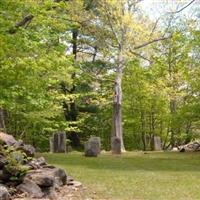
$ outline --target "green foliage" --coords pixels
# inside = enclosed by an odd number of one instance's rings
[[[200,81],[195,77],[198,73],[199,65],[195,60],[192,53],[194,51],[191,39],[193,32],[181,32],[177,30],[174,30],[172,38],[154,46],[154,54],[151,58],[153,62],[148,66],[142,67],[140,62],[136,61],[130,62],[125,72],[124,83],[124,118],[125,138],[128,149],[137,148],[149,149],[151,146],[151,139],[154,135],[161,136],[164,148],[170,145],[178,145],[189,142],[193,138],[199,137],[198,133],[199,115],[197,99],[198,99],[197,91],[193,85],[194,81],[196,84]]]
[[[8,146],[4,145],[5,146],[1,146],[0,152],[6,160],[6,163],[4,167],[5,171],[11,175],[10,179],[11,181],[15,181],[20,180],[20,178],[26,174],[29,169],[29,167],[25,165],[28,161],[32,159],[32,158],[27,157],[27,155],[23,152],[19,150],[17,150],[13,147]]]
[[[1,46],[0,55],[1,59],[0,64],[0,108],[6,110],[7,114],[6,127],[8,132],[15,134],[18,137],[22,137],[31,141],[31,135],[40,135],[47,132],[51,132],[68,127],[68,123],[64,121],[62,103],[66,97],[61,93],[59,83],[64,81],[67,85],[71,84],[71,74],[74,70],[71,57],[64,56],[65,46],[61,41],[62,35],[69,25],[65,21],[53,20],[53,16],[60,16],[54,8],[55,4],[50,1],[41,2],[35,1],[1,1],[0,5],[1,21],[0,40]],[[23,18],[30,14],[34,16],[31,22],[25,26],[16,27],[15,25],[24,19]],[[12,28],[16,29],[11,34],[8,30]]]
[[[139,45],[159,37],[163,31],[161,26],[158,31],[154,30],[155,24],[151,21],[137,9],[138,4],[134,0],[133,4],[124,0],[117,4],[113,1],[94,1],[88,0],[62,1],[56,2],[51,0],[41,1],[13,1],[1,0],[0,5],[0,88],[0,111],[5,111],[5,119],[6,131],[34,145],[40,151],[48,151],[49,139],[52,133],[58,130],[64,130],[68,133],[74,133],[78,134],[82,143],[92,135],[100,136],[105,149],[110,149],[110,138],[112,123],[112,112],[113,88],[116,72],[120,62],[119,57],[123,58],[124,64],[122,72],[123,78],[123,122],[125,145],[127,149],[151,149],[151,138],[156,135],[161,136],[164,148],[170,144],[176,145],[188,142],[193,138],[199,137],[200,112],[199,93],[200,88],[199,51],[199,32],[198,25],[192,20],[179,19],[166,30],[172,37],[159,43],[155,43],[142,49],[134,49]],[[140,58],[148,56],[152,63],[146,63]],[[78,36],[75,40],[72,36],[73,31],[77,31]],[[73,46],[76,50],[76,54],[71,52]],[[26,22],[27,17],[32,18]]]

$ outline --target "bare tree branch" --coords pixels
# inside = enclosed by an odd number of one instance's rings
[[[26,16],[21,20],[21,21],[16,23],[15,27],[17,28],[25,25],[32,20],[34,16],[31,14]]]
[[[109,11],[106,6],[104,8],[106,12],[106,14],[108,21],[109,25],[114,36],[117,41],[118,44],[120,44],[119,40],[117,36],[116,31],[115,31],[110,18],[110,14]]]
[[[16,23],[14,27],[10,28],[9,31],[10,34],[14,34],[17,30],[19,27],[25,26],[26,29],[34,17],[32,14],[28,14],[30,15],[27,15],[20,21]]]
[[[160,18],[160,16],[155,22],[151,31],[150,36],[151,37],[156,29],[158,25]]]
[[[176,14],[181,12],[188,7],[193,3],[196,1],[194,0],[191,1],[183,7],[180,9],[176,11],[172,12],[169,13],[173,14]]]
[[[168,36],[170,37],[163,37],[152,40],[142,44],[134,47],[133,49],[136,49],[134,50],[142,48],[156,42],[168,39],[169,39],[173,36]]]
[[[143,58],[141,59],[148,61],[151,65],[153,62],[153,61],[142,55],[136,52],[130,51],[130,52],[138,57]]]

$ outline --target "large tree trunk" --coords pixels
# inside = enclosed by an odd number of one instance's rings
[[[125,63],[123,58],[120,54],[119,57],[119,63],[116,72],[116,76],[114,88],[113,108],[113,123],[112,132],[112,136],[116,136],[116,137],[120,138],[121,142],[121,150],[122,152],[125,151],[124,143],[123,138],[122,118],[122,87],[121,89],[123,71]]]
[[[145,112],[141,111],[141,130],[142,136],[143,150],[146,151],[147,149],[146,133],[145,126],[145,118],[144,113]]]
[[[170,128],[171,135],[170,140],[170,144],[172,148],[175,146],[175,139],[176,129],[174,124],[174,120],[176,112],[177,103],[173,93],[170,96],[170,100],[169,104],[171,116],[171,130]],[[168,63],[168,71],[170,79],[170,85],[172,88],[174,93],[175,92],[176,92],[177,87],[176,86],[176,82],[174,77],[176,72],[175,71],[174,67],[175,67],[173,62],[173,58],[172,57],[173,51],[172,47],[169,48]]]
[[[170,112],[172,117],[171,132],[171,136],[170,141],[172,149],[175,145],[175,139],[176,129],[174,127],[174,116],[176,113],[176,100],[172,99],[170,101]]]
[[[64,100],[63,104],[64,114],[66,121],[71,122],[75,122],[77,121],[78,111],[75,100],[71,98],[70,97],[70,102],[65,102]],[[77,57],[77,47],[78,31],[76,28],[72,30],[72,38],[71,42],[72,46],[72,51],[74,58],[74,63],[76,63]],[[69,139],[70,139],[72,143],[72,146],[76,147],[80,147],[80,141],[79,134],[75,131],[71,131],[67,133],[68,140]],[[61,83],[61,87],[65,95],[72,94],[74,94],[76,89],[75,83],[73,83],[71,88],[67,88],[66,84],[65,83]],[[71,75],[71,79],[74,80],[76,76],[75,72]],[[75,125],[72,123],[68,126],[72,127]]]

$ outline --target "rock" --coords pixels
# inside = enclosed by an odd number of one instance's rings
[[[111,140],[111,149],[113,154],[121,154],[121,142],[120,138],[116,137],[112,137]]]
[[[31,145],[22,145],[24,146],[20,146],[16,149],[19,150],[21,150],[26,153],[27,156],[32,157],[34,156],[35,152],[35,148]]]
[[[189,152],[191,152],[200,151],[200,141],[196,140],[198,141],[193,141],[185,145],[179,146],[178,148],[180,152],[186,152],[184,151]]]
[[[100,142],[100,138],[98,137],[92,137],[88,140],[89,141],[85,143],[85,156],[90,157],[97,157],[97,156],[100,152],[100,145],[101,147]]]
[[[101,154],[105,154],[106,152],[107,151],[103,149],[102,151],[101,149]]]
[[[61,183],[63,183],[59,186],[65,185],[67,182],[67,176],[64,170],[59,168],[54,168],[56,169],[52,169],[53,174],[56,179],[57,177],[56,181],[57,180]]]
[[[5,144],[11,146],[15,144],[16,142],[17,144],[17,142],[13,136],[2,132],[0,132],[0,141],[1,141]]]
[[[81,187],[82,185],[82,183],[78,181],[72,181],[67,184],[69,186],[77,187]]]
[[[36,159],[36,163],[41,166],[46,165],[47,164],[45,158],[43,157],[38,158]]]
[[[44,166],[45,165],[47,165],[46,160],[45,161],[44,157],[42,157],[35,159],[35,158],[31,160],[28,164],[28,166],[29,166],[33,169],[38,169]]]
[[[71,181],[72,182],[75,180],[71,177],[67,176],[67,181],[66,185],[71,185]]]
[[[162,146],[161,139],[159,136],[154,136],[153,139],[153,147],[154,151],[161,151],[162,150]]]
[[[26,175],[26,178],[31,180],[37,184],[38,185],[44,187],[50,187],[55,185],[56,184],[60,186],[65,185],[67,181],[67,176],[64,170],[63,169],[55,168],[41,168],[43,169],[35,170],[34,170]]]
[[[14,145],[14,146],[16,149],[19,148],[19,147],[24,145],[22,140],[17,141]]]
[[[49,187],[54,185],[55,181],[55,179],[53,175],[47,172],[43,171],[39,171],[35,170],[36,171],[27,174],[25,178],[31,180],[39,186],[45,187]]]
[[[8,182],[10,180],[11,174],[7,172],[7,171],[4,167],[1,171],[0,169],[0,180],[4,182]]]
[[[75,179],[73,177],[69,176],[67,176],[67,182],[73,181]]]
[[[9,193],[6,187],[2,185],[0,185],[0,200],[10,200],[11,198]]]
[[[57,168],[55,166],[47,164],[48,165],[44,165],[43,168],[52,169]]]
[[[7,162],[5,158],[1,155],[0,156],[0,169],[3,169],[4,166]]]
[[[186,151],[185,148],[183,148],[179,151],[181,152],[185,152]]]
[[[178,148],[177,147],[173,147],[171,151],[177,152],[178,150]]]
[[[56,196],[55,187],[43,187],[41,188],[43,193],[44,193],[45,199],[47,198],[51,200],[56,200],[57,197]]]
[[[28,179],[24,179],[23,183],[17,186],[17,189],[22,192],[28,193],[31,197],[36,198],[42,198],[44,195],[40,187],[35,183],[32,180]]]

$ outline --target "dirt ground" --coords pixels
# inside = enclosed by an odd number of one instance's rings
[[[32,197],[25,195],[27,194],[21,194],[14,198],[13,200],[96,200],[97,198],[95,192],[89,192],[88,188],[81,186],[77,188],[78,187],[69,186],[65,185],[67,186],[64,186],[47,198],[35,199],[37,198],[30,198]]]

